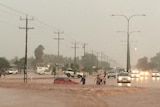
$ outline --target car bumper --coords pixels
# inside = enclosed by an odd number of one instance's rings
[[[139,78],[141,76],[139,75],[131,75],[132,78]]]
[[[152,75],[152,77],[160,77],[160,75]]]
[[[121,79],[123,80],[117,80],[118,83],[131,83],[131,80]]]

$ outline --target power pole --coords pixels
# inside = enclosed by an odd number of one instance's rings
[[[103,60],[103,56],[104,58],[103,53],[102,51],[101,54],[101,68],[102,66],[103,61],[102,63]]]
[[[98,51],[96,54],[97,54],[97,69],[99,65],[99,59],[98,61],[99,55]]]
[[[60,34],[63,34],[65,32],[61,32],[58,30],[59,31],[54,33],[57,34],[58,37],[57,38],[53,38],[58,41],[58,56],[57,57],[58,69],[59,71],[59,65],[60,61],[59,63],[60,58],[59,57],[60,53],[59,49],[60,45],[60,40],[64,40],[64,38],[60,38]]]
[[[92,69],[94,72],[94,68],[93,57],[93,50],[91,51],[92,55],[91,60],[92,65]]]
[[[28,46],[27,47],[28,43],[28,30],[31,29],[35,29],[32,27],[28,27],[28,22],[29,20],[33,20],[33,17],[32,19],[28,19],[28,18],[27,14],[25,19],[22,19],[20,16],[20,20],[25,20],[26,22],[26,27],[19,27],[19,29],[25,29],[26,30],[26,34],[25,45],[25,56],[24,69],[24,83],[27,83],[27,54],[28,48],[27,50]]]
[[[106,60],[106,55],[104,53],[103,57],[104,65],[103,64],[104,68],[105,73],[106,71],[106,67],[107,69],[106,65],[107,67]]]
[[[83,45],[84,53],[84,57],[85,55],[86,51],[85,53],[86,45],[88,44],[85,43],[81,45]]]
[[[74,68],[76,68],[76,52],[77,48],[80,48],[78,47],[77,46],[78,43],[76,42],[74,42],[74,47],[71,48],[74,48]]]

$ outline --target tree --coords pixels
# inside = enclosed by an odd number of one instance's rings
[[[56,60],[57,56],[48,54],[44,54],[43,59],[43,63],[47,64],[52,63],[52,64],[56,64]]]
[[[150,62],[149,61],[148,66],[149,69],[153,69],[157,68],[157,64],[153,63],[154,62]]]
[[[110,67],[110,63],[109,63],[105,61],[101,61],[100,64],[101,62],[101,66],[105,71],[109,69]]]
[[[96,56],[92,54],[86,53],[85,56],[82,57],[82,62],[81,60],[82,64],[82,65],[84,69],[84,71],[89,72],[91,72],[89,73],[93,72],[93,66],[95,66],[97,62],[97,57]]]
[[[137,69],[146,70],[148,69],[148,58],[146,57],[142,57],[144,58],[140,58],[138,61],[137,66],[136,64]]]
[[[24,69],[25,58],[23,58],[25,57],[21,58],[18,60],[16,60],[15,64],[16,64],[18,69],[20,72],[21,74],[21,70]]]
[[[35,50],[34,54],[35,52],[36,63],[43,63],[43,58],[44,52],[43,54],[44,47],[41,45],[39,45]]]
[[[17,65],[18,61],[18,57],[16,55],[14,58],[10,60],[10,63],[13,64]]]
[[[5,69],[9,68],[9,64],[10,65],[8,60],[2,57],[0,57],[0,69],[3,68],[7,68]]]
[[[28,59],[28,68],[34,68],[34,70],[36,66],[36,62],[35,58],[31,57],[29,58]]]
[[[154,67],[155,68],[160,68],[160,52],[155,55],[157,56],[155,56],[150,59],[152,64]]]

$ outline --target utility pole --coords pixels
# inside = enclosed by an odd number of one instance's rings
[[[93,50],[91,51],[92,53],[91,61],[92,65],[92,69],[94,72],[94,68],[93,57]]]
[[[97,69],[99,65],[99,59],[98,61],[99,55],[98,51],[96,54],[97,54]]]
[[[104,62],[106,62],[106,55],[104,53],[103,58]]]
[[[76,68],[76,52],[77,48],[80,48],[78,47],[77,46],[78,43],[76,42],[74,42],[74,47],[71,48],[74,48],[74,68]]]
[[[104,65],[103,64],[104,68],[105,73],[106,71],[107,66],[106,61],[107,63],[106,59],[106,55],[104,53],[103,57]]]
[[[58,69],[59,71],[59,65],[60,61],[59,63],[60,58],[59,57],[60,53],[59,49],[60,45],[60,40],[64,40],[64,38],[60,38],[60,34],[63,34],[65,32],[61,32],[58,30],[59,31],[54,33],[57,34],[58,37],[57,38],[53,38],[58,41],[58,56],[57,57]]]
[[[27,83],[27,54],[28,48],[27,50],[28,46],[27,47],[28,43],[28,30],[31,29],[35,29],[32,27],[28,27],[28,22],[29,20],[33,20],[33,17],[32,19],[28,19],[28,18],[27,14],[25,19],[22,19],[20,16],[20,20],[25,20],[26,22],[26,27],[19,27],[19,29],[25,29],[26,30],[26,34],[25,45],[25,56],[24,69],[24,83]]]
[[[103,59],[104,55],[103,57],[103,52],[101,52],[101,66],[102,68],[102,63]]]
[[[108,64],[109,62],[109,56],[106,56],[106,60]]]
[[[83,45],[84,53],[84,57],[86,53],[86,51],[85,53],[86,45],[88,44],[84,43]]]

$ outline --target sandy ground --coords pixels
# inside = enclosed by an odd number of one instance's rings
[[[158,88],[146,88],[134,86],[130,87],[125,86],[121,87],[120,87],[113,85],[103,85],[99,86],[92,84],[94,85],[84,85],[84,86],[80,84],[78,85],[56,85],[52,83],[53,81],[53,77],[34,79],[27,82],[29,83],[23,83],[23,79],[21,78],[13,78],[7,77],[5,78],[1,78],[0,81],[0,107],[54,107],[123,107],[141,107],[159,107],[160,105],[159,101],[160,89]]]

